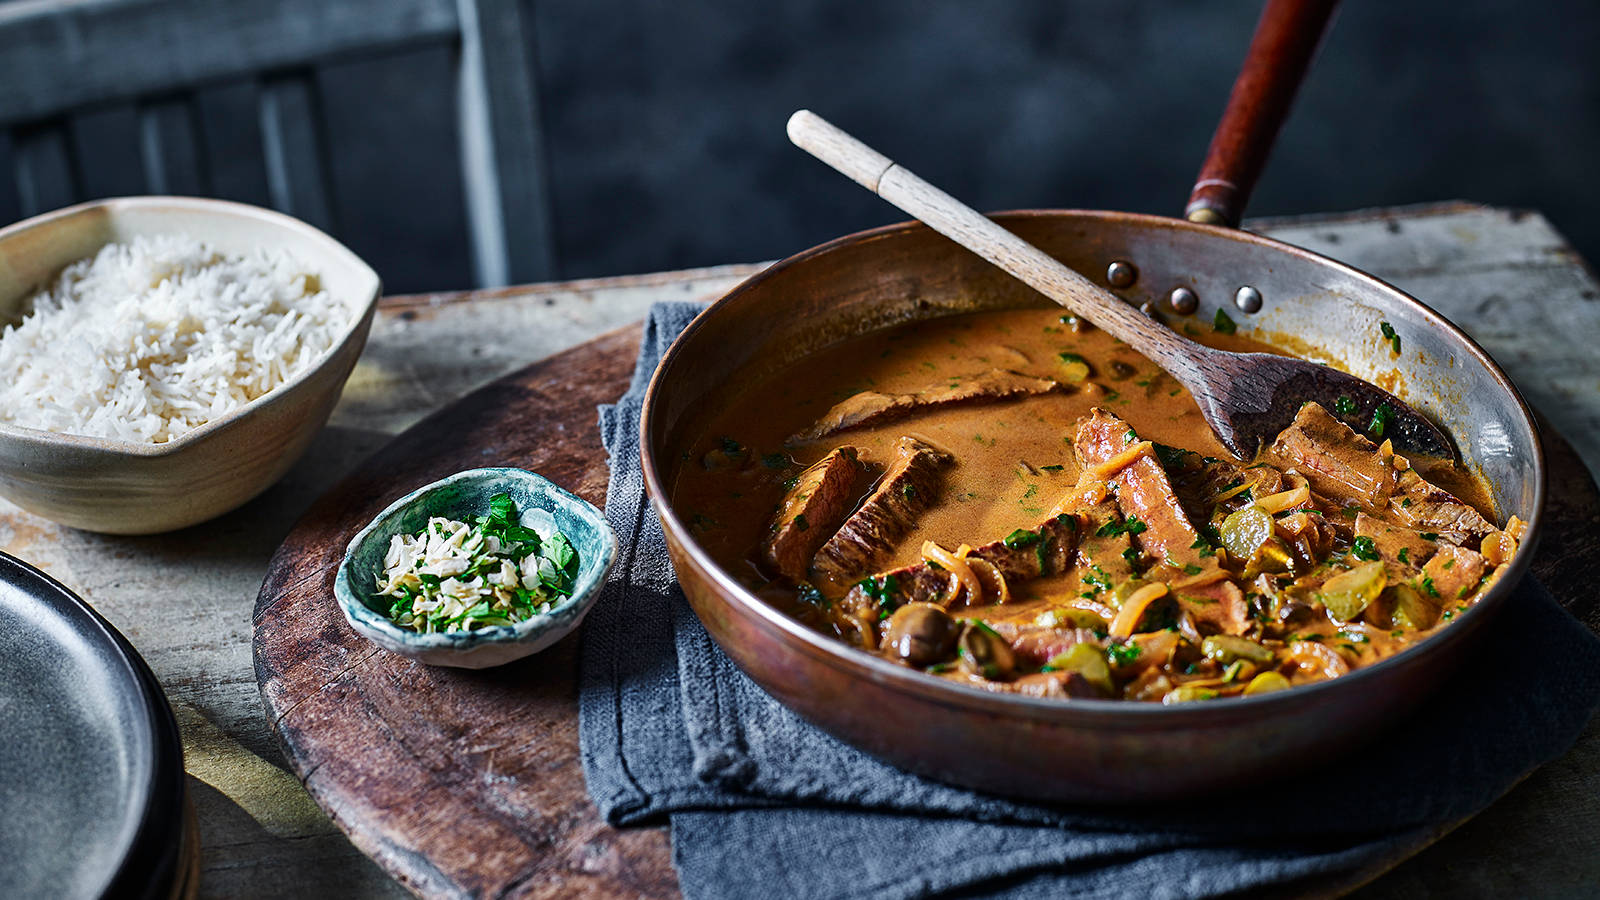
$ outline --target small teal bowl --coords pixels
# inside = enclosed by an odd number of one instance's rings
[[[505,664],[545,649],[576,629],[595,600],[615,557],[616,539],[600,510],[535,473],[515,468],[484,468],[460,472],[426,486],[394,502],[352,539],[335,578],[335,595],[348,622],[358,632],[389,651],[433,665],[480,669]],[[488,513],[490,497],[500,493],[511,495],[523,525],[543,531],[549,524],[566,535],[578,554],[579,566],[570,598],[550,611],[512,625],[486,627],[463,632],[423,634],[399,626],[387,618],[385,603],[374,600],[376,580],[393,535],[421,532],[430,517],[441,516],[463,521]]]

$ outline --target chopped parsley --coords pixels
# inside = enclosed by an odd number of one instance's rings
[[[1142,533],[1147,529],[1147,525],[1135,516],[1129,516],[1121,521],[1109,521],[1102,525],[1096,530],[1095,535],[1099,537],[1112,537],[1123,534],[1134,535]]]
[[[487,513],[464,522],[435,516],[416,534],[398,535],[390,551],[398,560],[377,576],[378,597],[390,598],[388,612],[395,624],[423,633],[463,631],[481,627],[507,625],[550,610],[562,598],[570,595],[580,560],[566,535],[556,530],[544,535],[522,524],[515,503],[508,493],[491,496]]]
[[[1394,417],[1394,410],[1386,403],[1382,403],[1375,409],[1368,428],[1370,435],[1375,438],[1381,438]]]
[[[1401,339],[1390,323],[1386,321],[1380,321],[1380,331],[1384,338],[1390,345],[1394,353],[1398,356],[1401,352],[1402,346]]]
[[[867,577],[856,584],[864,594],[879,607],[879,619],[886,619],[898,605],[895,596],[898,586],[897,577],[891,573],[880,577]]]
[[[1129,547],[1122,552],[1123,559],[1128,563],[1130,567],[1137,568],[1141,559],[1139,551],[1132,547]]]
[[[1418,537],[1431,542],[1437,542],[1439,538],[1438,534],[1434,532],[1421,532]]]
[[[1237,325],[1226,312],[1223,308],[1218,308],[1213,319],[1212,327],[1215,332],[1231,335],[1235,333],[1237,329]]]
[[[1397,559],[1402,563],[1409,563],[1409,548],[1401,547],[1397,554]]]
[[[1039,533],[1030,530],[1018,528],[1003,538],[1003,542],[1008,548],[1015,549],[1024,548],[1039,543],[1042,539]]]
[[[1381,558],[1371,537],[1364,536],[1357,536],[1351,543],[1351,554],[1358,559],[1366,561],[1375,561]]]
[[[1346,416],[1354,414],[1357,408],[1356,405],[1350,397],[1346,395],[1342,395],[1337,397],[1334,403],[1335,411],[1337,414]]]
[[[1095,589],[1094,594],[1111,590],[1113,586],[1109,576],[1098,564],[1091,564],[1089,573],[1084,574],[1081,581]]]
[[[1184,573],[1191,576],[1200,574],[1203,570],[1200,566],[1192,564],[1184,564],[1183,569]]]
[[[1421,580],[1421,587],[1423,592],[1434,598],[1440,597],[1440,594],[1436,587],[1433,579],[1429,576],[1424,576]]]
[[[1114,665],[1123,666],[1131,664],[1139,658],[1142,652],[1141,648],[1137,645],[1129,642],[1118,641],[1110,644],[1105,649],[1110,660]]]
[[[788,456],[782,453],[774,453],[765,454],[762,458],[762,463],[766,468],[773,469],[782,469],[787,467],[790,463]]]

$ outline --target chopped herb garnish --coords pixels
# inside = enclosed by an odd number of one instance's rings
[[[1401,547],[1397,554],[1397,559],[1402,563],[1409,563],[1409,548]]]
[[[1109,521],[1102,525],[1096,530],[1095,535],[1099,537],[1111,537],[1123,534],[1134,535],[1140,534],[1147,529],[1147,525],[1135,516],[1129,516],[1120,521]]]
[[[1418,537],[1431,542],[1437,542],[1439,538],[1439,534],[1432,532],[1421,532]]]
[[[1134,662],[1140,657],[1142,650],[1137,644],[1121,641],[1114,641],[1106,647],[1106,653],[1113,665],[1122,666],[1128,665]]]
[[[1231,335],[1235,333],[1237,329],[1237,325],[1226,312],[1223,308],[1218,308],[1213,319],[1212,327],[1215,332]]]
[[[1123,551],[1121,555],[1128,564],[1132,567],[1137,568],[1141,560],[1140,554],[1135,548],[1129,547]]]
[[[1357,408],[1355,404],[1351,398],[1345,395],[1338,396],[1334,403],[1335,411],[1337,414],[1346,416],[1354,414]]]
[[[1389,424],[1394,418],[1394,410],[1386,403],[1382,403],[1375,409],[1368,428],[1370,435],[1375,438],[1382,438]]]
[[[1149,446],[1155,448],[1155,459],[1162,461],[1163,468],[1173,469],[1178,467],[1184,460],[1184,456],[1190,455],[1195,450],[1185,450],[1181,447],[1170,447],[1164,444],[1153,444]]]
[[[1084,583],[1096,589],[1095,593],[1111,590],[1113,586],[1108,574],[1098,564],[1091,564],[1090,571],[1081,577]]]
[[[1436,598],[1441,597],[1434,583],[1433,579],[1429,576],[1424,576],[1421,580],[1421,587],[1424,593]]]
[[[1058,472],[1063,470],[1064,466],[1060,464],[1054,464],[1050,465],[1046,465],[1039,468],[1044,471]]]
[[[461,631],[487,626],[506,625],[549,610],[560,598],[570,596],[579,561],[576,552],[565,535],[554,531],[544,535],[522,524],[511,495],[502,493],[489,498],[488,513],[465,522],[435,516],[417,534],[397,536],[388,552],[399,559],[377,577],[378,597],[391,597],[388,614],[397,625],[423,632]]]
[[[1033,531],[1019,528],[1010,533],[1003,539],[1003,543],[1009,548],[1016,549],[1032,546],[1041,540],[1041,535]]]
[[[799,531],[803,532],[809,530],[809,524],[804,514],[797,514],[793,520],[794,525]]]
[[[762,461],[763,466],[770,469],[782,469],[788,466],[790,463],[789,457],[782,453],[770,453],[763,456]]]
[[[1184,564],[1183,569],[1184,573],[1191,576],[1200,574],[1203,570],[1200,566],[1193,564]]]
[[[1368,561],[1375,561],[1381,558],[1371,537],[1358,536],[1351,543],[1351,554],[1358,559]]]
[[[798,589],[798,599],[802,602],[822,608],[828,608],[831,604],[818,588],[808,582],[802,582]]]
[[[1397,355],[1401,353],[1402,344],[1401,339],[1390,323],[1386,321],[1380,321],[1380,330],[1385,340],[1388,341],[1393,351]]]

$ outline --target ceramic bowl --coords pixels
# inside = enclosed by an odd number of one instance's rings
[[[545,649],[576,629],[596,599],[615,555],[616,540],[601,511],[535,473],[515,468],[485,468],[463,471],[419,489],[391,504],[351,540],[335,579],[335,595],[348,622],[358,632],[389,651],[433,665],[480,669],[500,665]],[[491,496],[508,493],[516,505],[522,524],[542,531],[551,526],[565,534],[578,554],[579,566],[569,599],[545,613],[511,625],[480,628],[464,632],[423,634],[396,625],[386,615],[387,602],[374,600],[375,582],[393,535],[421,532],[431,516],[442,516],[464,522],[487,513]]]
[[[99,201],[52,212],[0,229],[0,321],[10,320],[23,302],[68,264],[92,255],[106,244],[145,235],[184,233],[236,254],[265,246],[288,251],[318,274],[323,288],[347,310],[349,324],[322,361],[260,398],[168,443],[143,444],[33,430],[0,423],[0,495],[30,512],[72,527],[107,533],[140,534],[168,531],[204,521],[240,506],[270,486],[298,459],[330,414],[363,347],[381,288],[377,274],[353,253],[319,230],[282,214],[237,203],[194,198],[140,197]]]

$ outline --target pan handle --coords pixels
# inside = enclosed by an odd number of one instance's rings
[[[1192,222],[1236,227],[1294,97],[1336,7],[1338,0],[1268,0],[1191,194],[1184,216]]]

